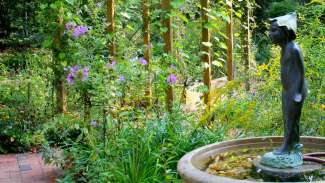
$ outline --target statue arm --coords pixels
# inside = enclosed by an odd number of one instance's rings
[[[296,77],[299,78],[297,82],[296,80],[294,91],[294,92],[293,96],[295,101],[300,103],[303,97],[304,78],[304,72],[303,58],[300,49],[295,48],[293,51],[294,52],[293,56],[296,63],[295,62],[296,68],[296,73],[301,77]]]

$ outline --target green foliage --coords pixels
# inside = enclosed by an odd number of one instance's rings
[[[49,96],[46,95],[49,83],[48,83],[41,78],[47,75],[44,65],[48,61],[47,52],[41,51],[29,51],[16,55],[10,52],[1,53],[0,65],[2,65],[0,80],[0,120],[1,130],[0,134],[1,138],[0,149],[0,153],[11,152],[21,152],[25,150],[28,150],[33,147],[39,147],[42,142],[42,138],[38,133],[39,124],[44,122],[47,114],[51,113],[50,105]]]
[[[266,12],[267,16],[270,17],[275,17],[284,15],[290,12],[292,12],[296,11],[299,5],[300,4],[296,1],[292,0],[282,0],[284,1],[275,2],[271,3],[268,10]]]
[[[11,47],[16,47],[29,46],[27,45],[38,43],[38,39],[40,39],[39,35],[36,35],[37,29],[37,25],[35,17],[35,12],[39,5],[39,1],[23,0],[15,0],[11,1],[1,1],[0,4],[1,13],[0,18],[0,48]]]
[[[279,57],[280,49],[273,49],[272,53],[274,56],[269,63],[260,65],[254,78],[257,83],[253,87],[253,93],[244,92],[239,86],[235,89],[231,87],[216,90],[211,96],[224,99],[217,101],[211,111],[204,115],[202,119],[204,121],[212,120],[216,123],[224,123],[230,131],[236,129],[236,135],[241,136],[274,135],[278,135],[282,134],[282,115],[280,105],[281,88],[279,78]],[[306,74],[305,74],[308,85],[308,96],[305,102],[301,119],[301,126],[303,135],[315,135],[324,136],[325,132],[323,119],[324,107],[323,95],[324,91],[324,71],[325,67],[324,62],[321,61],[325,56],[322,49],[324,42],[323,37],[318,35],[324,35],[324,25],[321,21],[324,13],[324,6],[318,5],[308,5],[310,6],[300,8],[298,12],[303,23],[298,33],[297,41],[301,46],[304,53]]]
[[[152,119],[144,121],[125,121],[122,123],[130,124],[119,130],[111,119],[108,126],[110,126],[109,137],[105,145],[100,139],[92,138],[92,143],[88,143],[77,141],[67,148],[63,148],[63,153],[65,160],[65,165],[69,164],[73,167],[67,167],[67,174],[60,182],[67,182],[75,180],[79,182],[175,182],[179,182],[176,170],[177,162],[183,154],[197,147],[223,139],[223,128],[219,127],[214,130],[210,130],[205,128],[192,128],[196,125],[189,123],[193,117],[184,115],[179,111],[170,116],[166,116],[161,119]],[[102,133],[103,123],[90,131],[89,136],[94,137],[101,137]],[[143,117],[141,113],[138,118]],[[137,123],[134,127],[132,123]],[[141,126],[140,128],[135,126]]]
[[[71,114],[64,114],[56,116],[44,126],[42,131],[43,131],[45,139],[47,140],[49,146],[53,147],[57,147],[66,148],[70,147],[72,143],[76,142],[77,143],[81,143],[81,144],[85,142],[85,137],[88,134],[87,125],[83,123],[83,121],[78,116]]]

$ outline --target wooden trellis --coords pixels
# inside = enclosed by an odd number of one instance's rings
[[[114,34],[115,30],[115,19],[114,21],[115,13],[115,0],[108,0],[107,3],[107,13],[108,33],[110,34],[111,38],[109,45],[110,60],[110,61],[114,60],[116,53],[115,36]]]
[[[173,37],[172,22],[172,18],[168,16],[167,15],[167,11],[168,13],[171,9],[171,0],[163,0],[162,7],[162,9],[166,12],[163,19],[163,26],[167,28],[167,31],[163,33],[165,34],[163,36],[165,45],[164,49],[166,53],[171,55],[173,52]],[[170,85],[169,84],[166,90],[166,103],[167,109],[168,111],[172,111],[174,96],[173,87]]]
[[[202,12],[202,44],[203,42],[202,51],[203,51],[202,60],[203,61],[205,65],[204,74],[204,84],[208,89],[208,93],[207,91],[204,95],[204,103],[208,106],[210,105],[209,94],[210,94],[211,86],[211,77],[212,79],[211,72],[211,57],[210,34],[209,30],[206,26],[209,20],[208,15],[209,0],[201,0]]]
[[[201,4],[202,10],[201,14],[202,18],[202,43],[203,41],[202,50],[203,53],[201,58],[205,65],[204,73],[203,75],[204,85],[208,88],[208,92],[204,93],[204,103],[209,106],[210,105],[209,96],[211,89],[211,84],[212,78],[211,74],[212,70],[211,65],[211,35],[206,25],[209,21],[208,14],[209,0],[201,0]],[[227,52],[227,76],[228,80],[234,80],[233,47],[233,17],[232,0],[226,0],[227,7],[229,16],[229,22],[227,22]],[[150,19],[149,0],[142,0],[142,14],[144,26],[143,28],[144,44],[145,48],[144,53],[144,57],[147,62],[146,68],[149,72],[149,67],[151,59],[151,51],[150,28]],[[164,48],[165,53],[172,55],[173,53],[173,41],[172,18],[166,15],[171,11],[171,0],[163,0],[161,6],[165,13],[162,22],[167,31],[163,32],[163,37],[165,45]],[[116,55],[116,47],[114,38],[115,30],[115,26],[114,17],[115,11],[114,7],[115,0],[107,0],[107,10],[108,32],[111,36],[110,42],[108,46],[110,55],[111,56],[110,61],[112,61]],[[166,90],[166,102],[167,110],[171,112],[172,108],[174,99],[174,93],[173,88],[170,84]],[[151,82],[149,77],[148,80],[148,84],[145,93],[146,97],[150,100],[147,102],[151,103],[152,94],[151,87]]]
[[[233,54],[233,15],[232,0],[226,0],[227,8],[228,8],[229,22],[227,22],[227,59],[227,75],[228,81],[230,81],[234,79],[234,71]]]
[[[149,4],[148,0],[143,0],[143,20],[144,26],[143,30],[144,38],[144,47],[145,45],[144,57],[147,62],[146,68],[148,72],[151,59],[151,49],[150,30],[150,15]],[[147,99],[147,105],[149,105],[152,103],[151,98],[152,100],[152,95],[151,82],[150,73],[149,73],[147,86],[145,94]]]

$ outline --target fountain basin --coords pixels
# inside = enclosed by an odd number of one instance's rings
[[[213,160],[216,155],[227,152],[238,151],[242,149],[272,148],[276,148],[280,146],[283,141],[283,137],[274,136],[270,137],[261,137],[249,138],[234,140],[226,141],[212,144],[201,147],[190,152],[183,156],[179,162],[177,168],[180,175],[184,183],[231,183],[235,182],[242,183],[251,183],[255,181],[242,180],[208,174],[205,170],[207,167],[209,162]],[[309,137],[305,136],[301,138],[301,142],[304,146],[304,148],[311,149],[318,151],[325,151],[325,137]],[[325,181],[314,181],[314,183],[320,183]]]

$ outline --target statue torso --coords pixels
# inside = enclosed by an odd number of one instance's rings
[[[291,91],[295,88],[297,88],[297,83],[304,85],[304,68],[303,70],[299,69],[299,66],[303,65],[303,60],[300,48],[297,44],[293,42],[289,42],[282,48],[281,57],[281,81],[283,88],[284,92],[289,92],[293,94],[294,94],[295,91]]]

